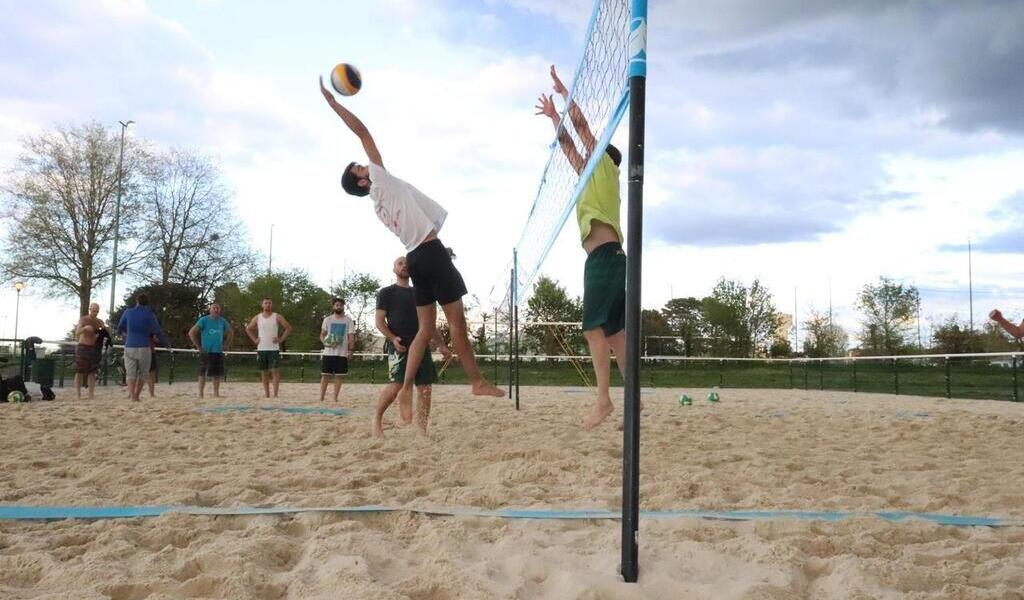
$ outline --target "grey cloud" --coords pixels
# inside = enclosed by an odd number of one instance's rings
[[[998,230],[977,240],[971,244],[971,249],[978,252],[1010,254],[1024,254],[1024,192],[1018,192],[1006,198],[993,210],[988,215],[991,219],[1005,226]],[[964,244],[944,244],[939,247],[939,251],[954,252],[965,252],[969,249],[965,242]]]
[[[731,214],[723,212],[706,211],[701,208],[680,208],[680,202],[669,205],[663,205],[649,210],[645,222],[646,231],[657,239],[674,245],[727,246],[746,246],[806,241],[813,241],[823,234],[839,231],[836,223],[796,213],[787,214],[779,213],[754,214],[748,213]]]
[[[962,131],[993,129],[1024,134],[1024,40],[1018,33],[1024,29],[1024,3],[1011,1],[963,3],[915,2],[742,2],[737,0],[713,5],[684,1],[665,4],[661,18],[678,25],[668,25],[681,42],[673,48],[674,56],[700,70],[739,74],[775,74],[782,71],[825,69],[848,74],[852,84],[870,86],[877,104],[894,104],[902,109],[939,110],[947,127]]]

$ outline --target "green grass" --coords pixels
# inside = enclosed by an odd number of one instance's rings
[[[641,384],[646,387],[689,388],[721,387],[725,388],[818,389],[960,398],[1006,400],[1024,399],[1024,368],[1018,368],[1015,394],[1014,369],[991,365],[984,359],[949,359],[948,364],[940,359],[898,361],[896,369],[891,360],[869,360],[814,363],[760,362],[736,362],[708,359],[692,361],[644,361],[641,367]],[[522,360],[519,375],[521,385],[580,386],[583,380],[569,361],[544,361]],[[166,353],[160,353],[160,383],[194,381],[197,373],[197,355],[190,353],[175,353],[173,359]],[[319,356],[285,356],[281,362],[282,380],[292,382],[314,382],[319,380]],[[347,381],[361,383],[384,383],[387,373],[387,360],[355,357],[351,362]],[[229,355],[226,361],[228,381],[259,381],[254,357]],[[508,385],[508,363],[481,356],[480,367],[485,376],[500,386]],[[72,356],[56,355],[56,385],[69,385],[73,376]],[[441,383],[465,383],[467,379],[462,367],[454,363],[442,376]],[[621,385],[621,378],[613,366],[612,385]],[[589,363],[581,363],[582,367],[592,382],[593,374]]]

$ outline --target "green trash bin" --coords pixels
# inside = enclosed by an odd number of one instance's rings
[[[33,361],[31,368],[32,372],[32,380],[44,388],[54,388],[56,360],[51,358],[38,358]]]

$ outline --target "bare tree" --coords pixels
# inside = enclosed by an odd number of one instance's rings
[[[144,222],[149,235],[146,241],[147,257],[139,272],[142,277],[166,285],[172,283],[197,287],[208,297],[219,284],[248,276],[256,260],[246,240],[245,230],[233,209],[229,193],[223,184],[219,167],[207,157],[188,150],[172,150],[151,157],[141,175],[141,197],[145,210]]]
[[[62,127],[22,140],[23,152],[5,182],[1,216],[8,222],[0,265],[0,277],[7,280],[18,278],[36,281],[49,296],[56,297],[72,294],[79,298],[81,314],[85,313],[94,290],[113,273],[110,253],[115,233],[114,215],[118,184],[119,135],[95,121],[81,125]],[[128,140],[124,153],[120,235],[123,241],[132,242],[140,230],[137,219],[139,207],[134,180],[142,153],[137,144]],[[125,243],[119,257],[118,270],[129,269],[141,259],[139,244]]]

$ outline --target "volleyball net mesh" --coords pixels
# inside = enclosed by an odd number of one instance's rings
[[[491,289],[490,300],[494,306],[507,307],[514,293],[513,303],[521,306],[529,297],[532,284],[575,204],[627,109],[629,101],[628,84],[631,0],[596,0],[581,58],[575,70],[568,100],[562,110],[561,129],[567,133],[578,148],[585,148],[583,142],[567,116],[567,107],[573,102],[578,106],[589,125],[596,142],[584,169],[579,174],[561,150],[556,135],[533,202],[529,210],[526,222],[515,248],[518,259],[516,283],[514,288],[508,275],[512,261],[504,271],[503,279]]]

